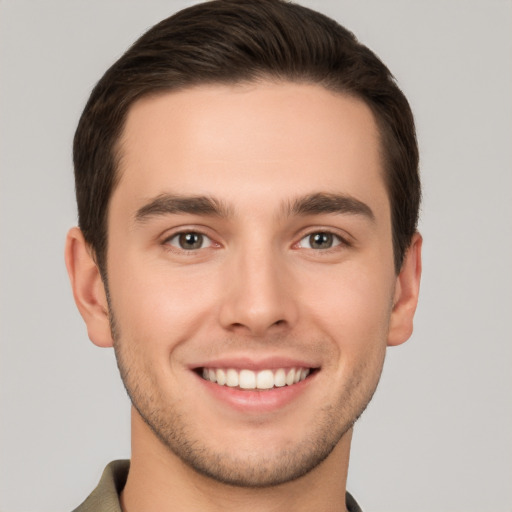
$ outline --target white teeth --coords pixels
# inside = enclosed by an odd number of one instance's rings
[[[216,372],[217,384],[221,385],[225,385],[227,380],[225,371],[221,369],[218,369]]]
[[[239,384],[240,388],[245,389],[254,389],[256,386],[256,376],[254,372],[250,370],[241,370],[239,376]]]
[[[274,385],[274,376],[272,371],[270,370],[264,370],[257,373],[257,386],[255,386],[259,389],[270,389],[275,386]]]
[[[286,375],[284,369],[278,369],[275,374],[274,377],[274,385],[277,387],[283,387],[286,383]]]
[[[239,383],[239,379],[237,370],[232,369],[228,369],[226,373],[226,385],[230,387],[238,387]]]
[[[286,377],[286,385],[292,385],[294,382],[295,373],[295,369],[292,368],[287,374]]]
[[[282,387],[286,385],[290,386],[304,380],[310,373],[310,368],[294,368],[288,369],[280,368],[275,370],[267,369],[256,372],[247,369],[237,370],[232,368],[226,369],[203,368],[202,375],[204,379],[222,386],[235,387],[248,390],[253,389],[257,389],[266,390],[275,387]]]

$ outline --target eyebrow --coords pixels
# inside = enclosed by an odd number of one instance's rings
[[[300,197],[289,203],[285,209],[286,215],[298,215],[339,214],[361,215],[372,221],[375,221],[375,215],[369,206],[365,203],[351,196],[343,194],[325,193],[316,193]]]
[[[135,217],[136,222],[142,223],[152,217],[173,214],[182,214],[203,215],[222,218],[231,217],[233,209],[218,199],[206,196],[186,196],[170,194],[161,194],[137,210]],[[376,216],[367,204],[349,195],[318,192],[300,197],[285,203],[283,210],[285,216],[301,216],[325,214],[338,214],[361,215],[374,222]]]
[[[206,196],[187,196],[168,194],[161,194],[137,210],[135,217],[136,222],[143,222],[152,217],[173,214],[190,214],[220,217],[229,217],[231,211],[229,207],[217,199]]]

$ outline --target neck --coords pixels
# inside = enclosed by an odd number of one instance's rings
[[[226,512],[243,510],[248,512],[273,511],[288,509],[298,512],[314,510],[319,511],[346,511],[345,494],[351,435],[351,430],[346,433],[326,459],[314,469],[299,479],[272,487],[262,488],[246,488],[227,485],[200,474],[184,463],[157,438],[136,412],[132,408],[132,455],[128,479],[121,496],[122,512],[131,512],[142,510],[149,512],[201,510],[207,512]]]

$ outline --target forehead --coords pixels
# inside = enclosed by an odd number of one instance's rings
[[[244,195],[265,194],[266,199],[273,196],[280,200],[285,193],[298,194],[322,191],[344,192],[357,196],[379,195],[387,201],[383,180],[378,130],[371,109],[360,99],[329,91],[319,85],[262,82],[237,85],[206,85],[144,98],[134,103],[129,111],[120,143],[120,181],[115,193],[129,194],[135,203],[161,193],[221,195],[227,200],[237,201]]]

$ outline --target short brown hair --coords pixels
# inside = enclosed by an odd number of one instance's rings
[[[329,90],[356,96],[372,109],[380,132],[386,185],[391,207],[395,270],[400,271],[404,255],[416,230],[421,192],[418,170],[418,152],[413,116],[408,102],[388,69],[371,50],[359,43],[353,34],[328,17],[302,6],[281,0],[215,0],[189,7],[158,23],[133,44],[123,56],[109,68],[93,90],[80,119],[74,138],[74,165],[79,224],[86,240],[92,248],[102,275],[106,278],[107,219],[109,200],[118,180],[118,142],[130,106],[141,97],[164,91],[178,90],[200,84],[228,84],[266,79],[319,84]]]

